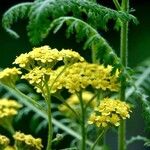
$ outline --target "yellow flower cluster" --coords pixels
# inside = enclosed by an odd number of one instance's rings
[[[17,114],[18,109],[21,108],[21,105],[17,102],[14,100],[0,99],[0,119],[2,122],[2,119],[11,117]]]
[[[42,142],[40,138],[35,138],[31,135],[25,135],[24,133],[16,132],[13,136],[15,140],[15,144],[18,149],[25,150],[41,150],[43,146],[42,143]]]
[[[17,150],[15,148],[11,146],[7,146],[4,150]]]
[[[19,69],[15,67],[11,68],[7,68],[1,71],[0,72],[0,82],[8,85],[9,84],[10,85],[15,83],[18,77],[18,75],[22,74],[21,73],[20,69]]]
[[[42,88],[44,85],[46,80],[48,80],[50,76],[51,70],[52,69],[48,69],[39,67],[36,67],[28,73],[22,76],[21,78],[24,79],[28,80],[30,84],[37,86]]]
[[[63,49],[60,51],[59,51],[56,49],[52,49],[48,46],[44,46],[37,48],[33,48],[33,50],[32,51],[28,53],[22,54],[18,57],[16,59],[14,62],[14,64],[19,64],[20,67],[29,70],[33,69],[35,66],[39,66],[48,68],[52,68],[58,61],[62,61],[66,64],[67,63],[72,63],[80,61],[84,61],[84,58],[79,55],[79,53],[73,51],[68,49],[67,50]]]
[[[51,87],[52,85],[51,92],[52,93],[54,93],[59,90],[63,88],[68,89],[70,93],[74,93],[79,91],[82,89],[86,89],[86,87],[91,86],[96,89],[108,90],[113,91],[118,91],[120,85],[118,81],[119,72],[117,71],[113,74],[111,73],[112,69],[112,67],[110,66],[105,67],[102,65],[95,64],[91,64],[86,62],[79,62],[81,63],[76,63],[64,69],[64,66],[62,66],[55,70],[47,70],[47,73],[45,69],[41,70],[43,69],[36,70],[38,69],[34,69],[26,75],[23,77],[26,79],[32,84],[33,84],[37,90],[37,92],[40,92],[45,91],[44,86],[42,90],[41,90],[40,85],[44,85],[44,83],[40,83],[42,77],[43,79],[44,77],[43,70],[44,70],[44,74],[46,72],[50,77],[48,81],[47,79],[49,87]],[[34,84],[36,81],[37,85],[37,86]],[[39,76],[43,74],[43,77],[41,76]],[[59,75],[60,74],[61,74],[60,77]],[[57,78],[58,76],[59,76],[59,78]],[[63,72],[62,74],[60,73]]]
[[[66,101],[67,104],[71,107],[77,112],[80,112],[80,102],[78,96],[76,94],[72,94]],[[88,91],[84,91],[82,94],[82,99],[84,104],[86,104],[93,98],[94,94]],[[59,110],[68,116],[72,116],[72,112],[71,111],[65,104],[61,104],[58,108]],[[96,107],[97,104],[96,99],[93,99],[89,104],[90,107],[92,108]]]
[[[7,147],[7,146],[10,142],[10,141],[6,136],[0,135],[0,150],[2,150]]]
[[[131,111],[129,104],[128,104],[125,102],[119,101],[121,100],[116,100],[108,98],[105,98],[105,99],[101,101],[99,106],[95,108],[95,112],[92,114],[91,115],[88,122],[90,124],[94,124],[98,127],[107,127],[111,125],[119,126],[120,125],[120,121],[130,117],[130,114],[129,114]]]
[[[79,62],[81,63],[76,63],[67,68],[64,72],[55,83],[53,87],[53,91],[57,91],[57,89],[61,89],[63,87],[69,90],[69,92],[74,93],[77,91],[80,91],[81,89],[85,89],[86,87],[91,86],[96,89],[108,90],[113,91],[118,91],[119,87],[118,79],[119,73],[117,70],[114,74],[111,73],[112,69],[112,66],[109,66],[105,67],[102,65],[95,64],[91,64],[86,62]],[[62,67],[57,70],[56,69],[55,75],[57,76],[62,69],[63,69]]]

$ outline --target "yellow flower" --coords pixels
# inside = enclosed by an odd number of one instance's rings
[[[60,53],[63,58],[65,64],[71,63],[72,64],[79,61],[81,62],[84,61],[84,58],[80,56],[80,54],[76,52],[69,49],[62,49],[60,52]]]
[[[112,72],[112,67],[110,66],[105,67],[102,65],[95,64],[91,64],[86,62],[78,62],[80,63],[76,63],[67,68],[58,80],[57,82],[59,82],[59,80],[63,80],[64,82],[62,83],[64,83],[63,87],[69,90],[70,93],[74,93],[86,88],[89,86],[91,86],[95,89],[101,89],[105,91],[106,90],[114,91],[118,91],[120,85],[118,81],[118,73],[116,73],[112,75],[111,70]]]
[[[13,63],[14,64],[20,64],[18,65],[22,68],[29,68],[29,64],[30,60],[29,56],[26,52],[25,54],[22,54],[18,57],[16,59]]]
[[[4,123],[5,121],[10,119],[15,115],[18,113],[18,109],[21,108],[21,105],[17,102],[14,100],[0,99],[0,124],[3,125],[4,125]]]
[[[21,73],[20,69],[19,69],[15,67],[11,68],[7,68],[1,71],[0,72],[0,82],[10,86],[14,85],[16,81],[18,78],[18,77]]]
[[[15,145],[18,149],[25,150],[41,150],[43,146],[42,143],[42,142],[40,138],[35,138],[31,135],[25,135],[25,134],[20,132],[16,132],[13,136],[13,137],[15,140]]]
[[[99,127],[104,127],[112,125],[118,126],[120,125],[120,121],[124,119],[126,119],[130,117],[130,114],[129,114],[131,111],[129,104],[128,104],[125,102],[119,101],[121,100],[115,100],[110,98],[106,98],[104,99],[100,102],[100,103],[98,107],[95,107],[94,111],[91,115],[88,122],[90,124],[94,124]]]
[[[30,72],[26,74],[21,77],[22,79],[26,79],[31,85],[35,86],[35,90],[36,88],[38,92],[42,92],[43,87],[44,89],[45,81],[46,83],[49,79],[51,73],[51,69],[42,68],[38,67],[35,67],[33,70],[29,71]]]
[[[53,68],[56,64],[58,61],[62,61],[66,64],[71,63],[71,64],[79,61],[84,61],[84,58],[79,55],[80,54],[76,52],[69,49],[65,50],[66,49],[61,49],[63,50],[59,51],[56,49],[52,49],[48,46],[41,46],[43,47],[33,48],[33,50],[28,53],[22,54],[15,59],[14,64],[16,64],[20,65],[18,66],[27,70],[31,70],[35,67],[40,67]]]
[[[10,142],[10,141],[6,136],[0,135],[0,149],[2,150],[7,147]]]

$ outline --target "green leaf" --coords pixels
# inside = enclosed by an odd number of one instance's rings
[[[79,19],[72,17],[61,17],[57,19],[56,19],[51,23],[50,30],[58,31],[59,28],[60,30],[60,25],[59,27],[60,23],[62,27],[62,23],[66,23],[67,27],[68,25],[67,32],[67,36],[71,35],[72,34],[76,34],[76,38],[83,41],[83,40],[85,41],[84,48],[87,49],[92,49],[92,54],[95,56],[92,56],[93,60],[94,63],[95,62],[99,60],[102,63],[115,65],[120,64],[117,66],[121,66],[120,60],[115,53],[106,40],[91,26],[85,22]],[[84,31],[84,36],[79,35],[82,33],[83,33]],[[96,57],[97,59],[98,60],[94,60]]]
[[[21,3],[16,5],[12,7],[7,11],[4,14],[2,20],[2,25],[7,32],[11,35],[16,38],[19,38],[19,36],[16,32],[11,29],[11,26],[20,19],[27,18],[28,16],[28,15],[31,5],[34,3],[30,2],[24,2],[26,3]]]
[[[105,29],[106,27],[107,22],[111,19],[117,20],[118,18],[122,21],[132,20],[133,22],[137,21],[135,17],[129,14],[123,13],[125,12],[119,11],[119,12],[109,8],[100,5],[94,2],[85,0],[37,0],[39,1],[35,1],[31,8],[30,14],[29,17],[30,20],[27,29],[28,27],[28,33],[31,43],[36,44],[40,42],[45,38],[46,38],[50,30],[49,26],[54,19],[64,16],[73,16],[80,19],[82,18],[86,20],[86,22],[96,29],[101,28]]]

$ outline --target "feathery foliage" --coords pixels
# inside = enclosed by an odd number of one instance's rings
[[[26,3],[21,3],[16,5],[12,7],[7,11],[6,11],[4,15],[3,14],[2,24],[5,30],[11,35],[16,38],[20,37],[19,36],[16,32],[11,29],[11,26],[20,19],[27,18],[28,16],[29,11],[32,4],[31,2],[24,2]]]
[[[150,131],[150,125],[149,127],[150,123],[150,97],[146,96],[150,94],[150,87],[149,89],[150,83],[150,59],[148,59],[142,63],[134,70],[136,70],[135,77],[135,87],[136,88],[132,87],[129,89],[128,90],[126,94],[127,98],[130,98],[131,101],[133,101],[133,99],[137,99],[137,101],[135,101],[139,104],[142,104],[142,108],[143,112],[142,113],[144,114],[142,114],[146,124],[148,131]]]
[[[77,40],[80,41],[82,40],[85,41],[84,48],[85,49],[89,48],[92,49],[92,54],[95,56],[92,56],[93,60],[93,62],[96,62],[95,58],[103,63],[110,64],[108,63],[118,66],[116,65],[120,64],[120,61],[116,54],[115,54],[113,50],[104,38],[91,26],[85,22],[79,19],[72,17],[59,17],[59,18],[54,20],[51,24],[50,28],[54,30],[53,32],[55,33],[65,24],[68,26],[67,31],[67,37],[70,37],[70,35],[75,33],[76,35]]]
[[[13,7],[4,14],[3,19],[3,24],[4,28],[8,31],[10,30],[13,35],[17,35],[15,32],[10,29],[10,25],[12,24],[14,19],[17,20],[20,16],[23,17],[29,16],[28,33],[30,40],[33,44],[36,44],[43,40],[48,34],[50,29],[49,27],[51,22],[55,19],[59,17],[66,16],[73,16],[80,19],[82,18],[84,20],[88,23],[95,28],[101,28],[105,29],[107,24],[108,20],[112,19],[116,20],[119,19],[123,21],[131,20],[136,23],[137,21],[135,17],[133,16],[120,11],[120,12],[114,10],[100,5],[94,2],[95,1],[79,0],[37,0],[33,3],[22,3]],[[7,18],[9,18],[11,22],[9,22]]]

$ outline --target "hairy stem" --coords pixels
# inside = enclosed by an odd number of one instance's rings
[[[84,105],[82,98],[82,92],[79,92],[78,98],[79,98],[81,109],[81,131],[82,139],[81,148],[82,150],[86,150],[86,134],[85,121],[85,112],[86,114],[85,110]]]
[[[45,99],[48,106],[48,112],[47,110],[48,120],[48,135],[47,142],[47,146],[46,150],[52,150],[52,140],[53,134],[52,119],[51,104],[51,96],[49,88],[47,83],[46,82],[47,95],[46,93]]]
[[[52,140],[53,134],[52,121],[51,107],[50,97],[49,100],[49,102],[47,102],[48,106],[48,141],[46,142],[48,142],[46,150],[51,150],[52,148]]]
[[[121,30],[121,42],[120,53],[121,61],[124,67],[126,68],[127,66],[128,59],[127,61],[128,55],[128,21],[124,21],[123,23],[122,21]],[[118,133],[118,150],[126,150],[126,121],[121,121],[121,122]],[[123,101],[127,100],[126,99],[125,95],[126,87],[126,80],[124,79],[121,80],[120,98]],[[129,9],[129,0],[122,0],[122,5],[121,7],[122,11],[123,11],[128,13]]]

